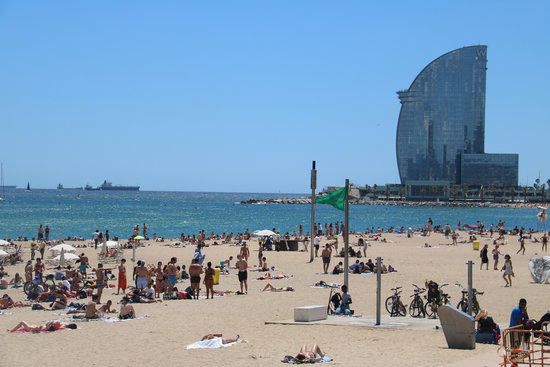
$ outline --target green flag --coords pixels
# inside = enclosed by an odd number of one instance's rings
[[[343,188],[338,190],[334,192],[327,196],[316,198],[315,203],[327,204],[331,205],[335,208],[343,211],[345,210],[346,188],[346,187]]]

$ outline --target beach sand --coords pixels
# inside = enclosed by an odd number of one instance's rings
[[[498,346],[477,344],[475,350],[452,350],[448,349],[442,329],[436,329],[433,320],[388,317],[386,310],[382,309],[383,323],[392,322],[404,323],[404,326],[380,327],[353,325],[293,325],[265,324],[270,321],[292,320],[294,307],[309,305],[327,305],[330,289],[310,288],[314,283],[323,280],[328,283],[343,283],[343,275],[322,275],[321,257],[309,264],[309,253],[265,251],[268,264],[277,268],[273,275],[284,273],[292,278],[269,281],[277,287],[292,285],[297,291],[280,293],[260,292],[268,281],[254,280],[263,272],[249,272],[249,294],[220,297],[213,299],[166,301],[162,303],[133,305],[139,316],[148,315],[145,319],[114,323],[92,321],[78,323],[79,329],[45,334],[11,334],[5,331],[22,320],[35,324],[64,317],[45,311],[31,311],[29,307],[7,310],[8,314],[0,316],[0,348],[2,352],[0,366],[18,365],[67,366],[77,363],[87,365],[174,364],[242,366],[280,366],[284,355],[296,355],[302,344],[319,344],[329,357],[335,360],[328,365],[366,364],[372,366],[384,365],[463,366],[495,366],[502,361],[498,356]],[[460,299],[460,289],[454,283],[467,284],[467,260],[474,260],[474,287],[486,293],[478,297],[480,303],[503,328],[508,325],[510,313],[521,297],[527,298],[530,317],[539,319],[550,307],[547,294],[549,285],[534,284],[528,269],[529,259],[539,253],[542,246],[527,240],[525,256],[515,254],[519,246],[516,236],[506,236],[509,243],[500,248],[503,254],[511,254],[515,272],[513,287],[505,288],[501,271],[494,271],[491,255],[489,270],[479,270],[479,251],[474,251],[471,243],[449,246],[451,240],[438,233],[428,237],[415,236],[409,239],[399,234],[384,234],[389,242],[371,241],[366,258],[382,257],[385,264],[394,266],[397,272],[382,275],[382,303],[391,294],[390,287],[403,286],[402,300],[408,304],[413,290],[412,282],[421,286],[431,278],[440,284],[449,283],[445,289],[451,296],[451,304],[456,305]],[[372,320],[376,314],[376,275],[349,275],[349,284],[355,313]],[[178,257],[178,264],[189,266],[195,247],[176,248],[149,241],[146,247],[137,249],[137,258],[153,264],[160,260],[165,263],[173,256]],[[203,335],[216,332],[230,338],[238,334],[247,342],[222,349],[185,350],[187,345],[199,340]],[[239,246],[222,245],[205,247],[206,260],[216,264],[232,255],[236,258]],[[236,291],[240,288],[234,268],[229,276],[221,276],[220,283],[213,288],[218,291]],[[121,299],[112,288],[104,290],[102,300],[118,303]],[[257,240],[251,240],[249,265],[257,265]],[[23,290],[7,289],[6,293],[16,300],[24,300]],[[88,254],[92,267],[98,265],[97,255],[92,247],[83,251]],[[17,272],[24,274],[24,264],[5,267],[12,277]],[[128,270],[131,275],[131,250],[124,250]],[[24,243],[24,260],[30,259],[29,244]],[[330,269],[343,258],[333,257]],[[489,238],[481,236],[481,245],[491,242]],[[189,286],[186,281],[177,285],[182,290]],[[462,231],[459,241],[467,239],[467,234]],[[417,325],[414,329],[405,325],[414,321]],[[357,236],[351,236],[351,243],[356,243]],[[425,242],[434,247],[424,248]]]

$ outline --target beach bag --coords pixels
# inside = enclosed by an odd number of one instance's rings
[[[34,310],[43,310],[45,309],[42,305],[38,304],[33,304],[31,309]]]

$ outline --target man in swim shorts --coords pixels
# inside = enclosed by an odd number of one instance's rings
[[[327,274],[328,272],[332,250],[331,249],[331,245],[327,243],[325,247],[322,252],[323,268],[324,273]]]
[[[146,267],[145,266],[145,262],[141,260],[139,266],[136,267],[136,272],[137,288],[141,290],[142,289],[146,288],[147,284],[147,279],[148,271]]]
[[[195,257],[192,261],[192,263],[189,268],[190,280],[192,292],[193,293],[192,295],[194,299],[198,299],[199,297],[200,283],[201,278],[200,276],[203,272],[202,266],[199,263],[199,259]]]
[[[247,262],[243,259],[241,255],[237,255],[238,261],[236,262],[236,266],[239,270],[238,277],[240,284],[241,293],[243,293],[247,294],[248,290],[247,283],[247,270],[248,266]],[[243,288],[244,285],[244,290]]]
[[[83,253],[82,253],[80,257],[80,265],[79,269],[84,279],[86,279],[87,275],[86,271],[87,269],[88,263],[89,261],[87,256]]]
[[[166,271],[168,283],[168,295],[172,294],[173,287],[175,286],[177,278],[177,269],[176,265],[177,259],[176,257],[172,257],[166,268]]]

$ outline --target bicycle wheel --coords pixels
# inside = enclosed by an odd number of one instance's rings
[[[55,289],[56,284],[54,279],[48,279],[43,283],[51,290]]]
[[[389,316],[393,316],[394,312],[393,307],[393,296],[391,296],[387,298],[385,302],[385,305],[387,312],[391,315]]]
[[[407,310],[405,306],[400,300],[398,303],[397,310],[398,314],[403,317],[406,316]]]
[[[476,316],[479,312],[480,311],[480,307],[478,303],[476,302],[474,302],[472,307],[473,309],[473,316]]]
[[[409,306],[409,313],[411,317],[418,317],[420,314],[421,310],[418,309],[417,299],[415,297],[415,300],[414,298]]]
[[[23,288],[24,292],[27,296],[30,294],[32,287],[33,289],[34,284],[30,281],[29,281],[25,283]]]
[[[457,306],[457,310],[458,309],[466,313],[467,313],[467,302],[461,301],[460,301]]]
[[[434,302],[428,302],[425,304],[425,308],[424,310],[426,315],[430,318],[436,318],[437,312],[437,304]]]

